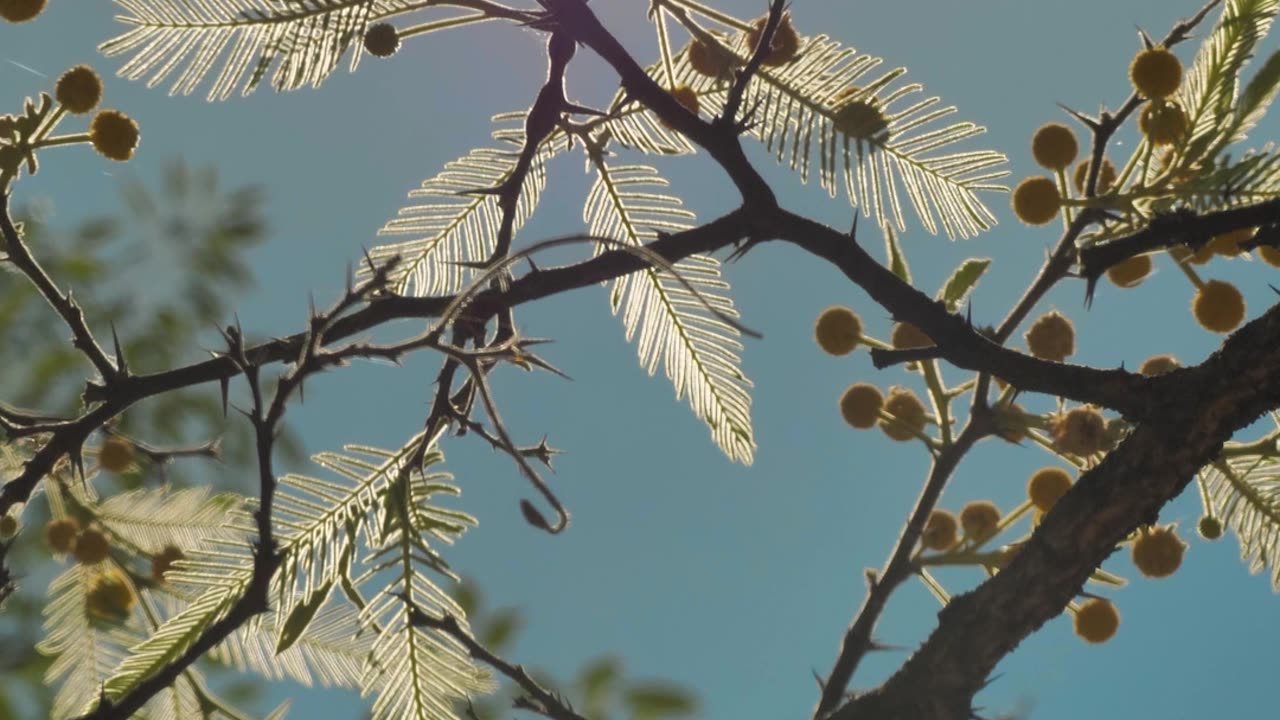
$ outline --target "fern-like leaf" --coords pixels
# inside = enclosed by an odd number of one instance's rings
[[[485,262],[493,250],[502,216],[497,197],[492,195],[458,195],[462,191],[494,187],[506,179],[514,169],[523,139],[523,131],[502,127],[493,134],[513,149],[479,148],[447,164],[443,171],[409,194],[409,198],[420,199],[419,203],[404,208],[378,232],[379,236],[412,235],[412,240],[375,247],[369,254],[376,266],[396,255],[402,260],[389,276],[390,286],[395,293],[414,296],[430,296],[456,293],[475,272],[458,262]],[[533,212],[546,185],[546,161],[568,147],[568,137],[558,132],[545,141],[536,155],[522,189],[512,231],[517,232]],[[521,113],[496,116],[495,123],[524,118]],[[366,276],[372,271],[365,265],[360,273]]]
[[[112,670],[127,654],[127,649],[138,640],[137,617],[130,617],[128,623],[100,626],[93,623],[87,611],[87,594],[98,575],[94,569],[77,563],[55,578],[50,585],[48,593],[49,602],[45,607],[45,637],[37,647],[40,652],[55,657],[44,678],[47,684],[60,684],[54,699],[52,716],[67,717],[75,714],[97,697],[101,681],[110,675]]]
[[[1219,158],[1215,166],[1191,177],[1174,189],[1175,197],[1199,212],[1208,212],[1261,202],[1280,197],[1280,153],[1270,144],[1258,152],[1249,152],[1237,161],[1226,155]]]
[[[108,699],[116,700],[132,691],[142,682],[177,658],[193,644],[209,626],[223,618],[244,592],[252,576],[252,560],[246,545],[226,543],[225,548],[215,551],[193,551],[183,562],[183,567],[166,575],[167,580],[186,586],[204,589],[186,608],[169,618],[147,639],[130,648],[128,654],[115,668],[102,686],[102,691]]]
[[[1265,104],[1256,104],[1237,115],[1236,108],[1239,91],[1239,78],[1241,70],[1251,57],[1258,42],[1269,30],[1280,7],[1280,0],[1226,0],[1222,15],[1198,51],[1191,69],[1187,74],[1177,96],[1187,114],[1191,131],[1178,165],[1188,170],[1215,158],[1229,143],[1241,137],[1265,110]]]
[[[229,493],[210,496],[207,487],[172,490],[168,486],[155,489],[140,489],[111,496],[94,508],[94,515],[112,534],[143,550],[156,552],[169,544],[185,550],[199,548],[209,539],[235,537],[235,533],[225,528],[227,515],[241,504],[241,497]]]
[[[118,18],[133,28],[99,47],[106,56],[130,55],[118,74],[136,80],[146,77],[149,86],[156,86],[181,68],[171,87],[171,94],[191,94],[215,68],[220,68],[207,96],[209,100],[226,99],[239,87],[243,96],[253,92],[274,65],[271,83],[278,90],[292,90],[306,85],[319,86],[337,67],[343,54],[354,47],[351,63],[353,71],[361,55],[363,34],[371,20],[423,7],[429,3],[418,0],[148,0],[115,0],[127,13]]]
[[[996,218],[977,195],[981,191],[1005,191],[1005,187],[991,183],[1007,174],[1004,154],[990,150],[950,151],[951,146],[984,133],[986,129],[971,122],[941,124],[956,108],[940,106],[939,97],[922,98],[920,84],[896,85],[906,71],[900,68],[872,75],[882,62],[821,35],[805,40],[798,60],[779,68],[762,68],[747,90],[742,107],[754,108],[752,133],[806,182],[816,163],[820,184],[834,198],[842,178],[849,200],[883,226],[890,218],[899,229],[906,229],[902,206],[909,203],[924,228],[935,235],[940,227],[951,238],[972,236],[994,225]],[[727,83],[695,72],[682,53],[674,65],[676,83],[692,86],[705,113],[719,113],[726,99]],[[888,124],[882,131],[855,138],[837,125],[837,109],[852,96],[877,107]],[[731,49],[743,60],[751,50],[740,36]],[[841,95],[854,85],[861,89],[856,96]]]
[[[308,626],[302,637],[284,652],[276,653],[276,637],[279,631],[281,612],[273,611],[258,624],[238,629],[209,656],[243,671],[249,671],[271,680],[290,679],[306,687],[317,683],[324,687],[359,688],[362,667],[372,647],[372,636],[358,634],[357,613],[348,604],[331,602]]]
[[[1224,467],[1209,466],[1203,472],[1203,479],[1213,507],[1223,524],[1235,532],[1240,542],[1242,558],[1252,574],[1267,569],[1272,574],[1272,589],[1280,593],[1280,489],[1280,461],[1255,457],[1232,458]]]
[[[475,521],[467,515],[433,505],[432,497],[438,493],[457,494],[446,473],[407,474],[385,489],[379,512],[378,532],[371,538],[373,551],[361,565],[368,569],[355,582],[356,586],[373,585],[380,591],[361,613],[362,626],[379,632],[365,667],[362,685],[363,693],[378,692],[372,713],[373,720],[439,720],[457,718],[458,701],[478,693],[492,692],[494,685],[487,672],[476,665],[460,642],[443,632],[413,624],[412,612],[423,612],[438,618],[446,613],[456,618],[463,629],[469,631],[463,609],[429,578],[432,571],[456,580],[427,538],[448,543]],[[423,464],[425,468],[442,459],[438,452],[430,453]]]
[[[273,584],[281,617],[287,617],[301,598],[327,583],[338,581],[347,576],[356,535],[367,527],[384,501],[387,488],[412,469],[410,464],[423,435],[418,435],[396,451],[357,445],[346,446],[343,453],[325,452],[313,456],[311,460],[343,479],[337,481],[292,474],[281,477],[275,504],[275,517],[284,561]]]
[[[652,375],[661,364],[674,385],[678,400],[687,392],[692,409],[710,427],[713,438],[730,459],[751,464],[754,445],[750,419],[750,382],[739,368],[742,345],[735,339],[740,333],[710,313],[673,277],[652,268],[616,279],[610,296],[614,314],[621,312],[628,341],[639,332],[638,347],[641,365]],[[583,212],[591,233],[638,246],[655,239],[657,231],[678,232],[689,227],[694,214],[682,207],[679,199],[657,191],[668,184],[653,168],[642,166],[611,167],[602,160],[597,163],[597,176]],[[733,317],[737,314],[730,299],[722,294],[729,286],[720,277],[718,260],[695,254],[674,267],[720,311]]]

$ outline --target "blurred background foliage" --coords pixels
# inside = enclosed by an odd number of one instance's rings
[[[263,192],[254,186],[223,188],[213,167],[191,167],[177,159],[167,166],[158,189],[132,178],[122,178],[120,211],[62,226],[46,200],[17,206],[15,216],[33,253],[63,291],[71,290],[100,342],[109,347],[114,330],[131,370],[138,374],[164,370],[200,360],[201,349],[221,346],[216,328],[233,320],[239,297],[256,282],[246,255],[268,237],[262,213]],[[166,483],[178,487],[205,482],[220,490],[247,491],[253,445],[249,425],[224,412],[219,388],[208,386],[163,394],[132,407],[112,429],[158,453],[217,442],[219,463],[187,459],[169,462],[137,452],[134,465],[121,475],[103,473],[95,484],[103,494]],[[25,276],[0,272],[0,337],[4,337],[5,371],[0,374],[0,402],[45,414],[64,415],[78,412],[85,381],[95,371],[69,341],[69,333]],[[9,554],[10,565],[20,574],[20,591],[6,602],[0,620],[0,720],[48,717],[54,691],[43,682],[51,660],[34,649],[43,632],[44,589],[59,569],[38,530],[49,520],[48,508],[38,497],[22,515],[30,531],[21,533]],[[628,679],[619,658],[604,657],[585,663],[567,684],[533,667],[529,673],[594,720],[663,720],[697,714],[697,698],[688,690],[667,682]],[[480,589],[470,581],[455,588],[480,641],[500,656],[513,649],[521,628],[521,615],[515,608],[483,608]],[[268,703],[263,682],[205,660],[203,668],[223,699],[240,707]],[[478,720],[511,718],[518,688],[506,683],[498,694],[478,699],[470,710]],[[302,442],[286,428],[279,442],[281,468],[303,463]]]

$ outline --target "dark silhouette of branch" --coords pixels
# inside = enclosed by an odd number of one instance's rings
[[[472,658],[492,667],[518,684],[527,695],[524,702],[517,701],[518,707],[532,711],[554,720],[587,720],[584,716],[577,713],[558,696],[542,687],[527,673],[523,666],[512,664],[488,650],[460,626],[452,615],[446,614],[439,618],[430,616],[410,602],[409,614],[411,625],[437,630],[452,637],[465,647]]]
[[[10,192],[0,193],[0,232],[3,236],[6,259],[26,275],[53,309],[57,312],[73,334],[73,346],[82,352],[106,382],[114,380],[122,371],[106,355],[95,339],[86,322],[82,310],[69,293],[64,294],[55,284],[29,250],[13,222],[9,212]]]

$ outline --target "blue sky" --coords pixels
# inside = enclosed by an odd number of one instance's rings
[[[914,383],[901,369],[876,372],[863,351],[839,360],[821,354],[811,340],[812,320],[828,304],[850,304],[880,338],[888,336],[888,316],[834,271],[791,247],[765,244],[725,271],[744,322],[766,336],[747,343],[743,366],[755,383],[752,412],[759,449],[753,467],[729,464],[663,376],[645,377],[598,287],[521,309],[518,319],[528,334],[557,338],[545,355],[576,381],[506,371],[494,382],[506,421],[520,439],[562,447],[553,484],[575,514],[571,530],[554,539],[526,526],[515,505],[529,490],[509,462],[469,437],[443,447],[464,493],[458,505],[478,515],[482,525],[446,554],[457,570],[480,580],[491,602],[522,607],[527,627],[512,659],[568,674],[590,657],[617,653],[633,676],[669,677],[698,689],[706,718],[807,716],[817,696],[811,669],[826,672],[864,592],[863,569],[882,565],[928,468],[922,450],[842,425],[835,400],[851,382]],[[119,177],[132,174],[154,181],[171,157],[218,165],[226,184],[259,183],[267,189],[272,241],[256,252],[260,286],[234,303],[247,328],[265,335],[300,329],[310,291],[322,302],[339,291],[346,267],[420,182],[472,147],[489,144],[488,116],[526,106],[545,72],[539,36],[494,23],[415,39],[389,62],[367,58],[354,76],[339,71],[319,90],[258,94],[214,105],[110,77],[106,105],[124,108],[143,125],[142,147],[129,166],[114,165],[83,151],[62,151],[19,188],[20,199],[48,198],[60,222],[114,206]],[[1265,576],[1249,576],[1233,538],[1210,544],[1194,538],[1182,571],[1166,581],[1142,580],[1121,552],[1106,567],[1134,580],[1111,594],[1123,614],[1120,633],[1097,648],[1076,640],[1066,618],[1053,621],[1010,656],[979,701],[994,712],[1027,705],[1036,719],[1138,716],[1178,719],[1252,714],[1269,705],[1278,650],[1268,640],[1280,613]],[[823,32],[897,67],[990,132],[972,146],[999,148],[1010,155],[1011,183],[1035,171],[1028,142],[1038,124],[1063,118],[1058,102],[1088,111],[1122,102],[1129,89],[1124,69],[1138,47],[1135,24],[1157,36],[1198,6],[1187,1],[972,2],[797,2],[792,7],[800,33]],[[1133,366],[1149,355],[1170,352],[1194,364],[1221,341],[1190,320],[1191,287],[1166,257],[1139,290],[1102,287],[1091,312],[1082,309],[1082,285],[1066,282],[1041,304],[1067,313],[1077,324],[1081,363]],[[348,442],[392,447],[417,431],[428,406],[435,359],[421,356],[401,369],[362,365],[319,379],[290,417],[311,451],[335,449]],[[953,243],[910,225],[902,239],[919,285],[932,291],[965,256],[994,257],[992,269],[973,298],[975,320],[997,322],[1024,287],[1058,233],[1017,224],[1003,195],[986,195],[1001,224],[979,238]],[[109,75],[121,62],[97,57],[95,45],[119,32],[111,4],[54,1],[44,17],[30,26],[0,25],[0,96],[7,105],[46,88],[73,63],[90,62]],[[1054,460],[1040,450],[992,441],[972,452],[943,498],[946,508],[989,497],[1007,510],[1020,501],[1027,475]],[[582,228],[581,200],[590,181],[577,157],[553,164],[551,189],[516,245]],[[731,208],[737,193],[705,154],[654,163],[702,219]],[[850,206],[791,174],[754,146],[752,153],[788,207],[843,228],[850,223]],[[933,628],[938,604],[919,584],[906,584],[894,597],[877,633],[884,643],[911,648]],[[592,6],[644,62],[656,56],[643,0],[597,0]],[[1217,261],[1206,275],[1241,285],[1253,318],[1271,302],[1275,270],[1259,262]],[[617,87],[610,71],[584,51],[570,73],[571,97],[602,105]],[[295,716],[355,717],[363,703],[352,694],[296,692]],[[906,657],[892,651],[870,658],[855,685],[878,683]],[[1193,529],[1200,505],[1192,490],[1167,507],[1161,518]],[[714,5],[744,17],[760,12],[760,0],[721,0]],[[941,574],[949,590],[960,591],[979,579],[974,571]],[[1278,124],[1269,120],[1254,131],[1250,147],[1274,140]],[[1111,154],[1128,153],[1129,131]]]

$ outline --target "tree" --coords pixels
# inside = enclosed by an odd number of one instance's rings
[[[212,360],[139,369],[112,317],[76,303],[38,259],[41,248],[7,210],[18,182],[51,147],[89,143],[110,159],[125,160],[138,144],[138,126],[120,111],[98,111],[85,134],[52,134],[68,114],[91,112],[101,88],[91,70],[71,70],[54,93],[4,121],[0,163],[6,199],[0,217],[9,260],[59,315],[90,371],[80,408],[3,411],[11,470],[0,496],[14,549],[37,540],[21,521],[38,489],[50,500],[49,544],[79,560],[53,588],[50,650],[64,657],[76,632],[114,653],[102,667],[89,666],[60,707],[69,715],[124,718],[148,703],[167,702],[176,715],[209,711],[212,701],[195,672],[205,655],[231,656],[261,669],[301,662],[375,693],[374,717],[465,717],[466,699],[490,689],[495,673],[515,685],[518,708],[556,718],[581,717],[573,704],[482,644],[438,577],[452,577],[442,550],[475,520],[441,499],[458,489],[439,469],[446,433],[471,434],[507,454],[536,492],[519,505],[529,525],[555,535],[568,527],[568,510],[541,472],[556,452],[545,442],[524,446],[504,423],[492,381],[508,365],[557,373],[516,319],[519,306],[603,281],[649,372],[662,366],[728,457],[750,463],[755,446],[739,337],[754,333],[739,321],[713,253],[733,245],[738,259],[771,239],[799,247],[834,267],[897,321],[889,341],[877,340],[851,309],[828,310],[814,328],[820,347],[840,356],[866,344],[877,368],[905,365],[930,407],[913,390],[855,383],[839,403],[848,424],[921,445],[932,466],[886,565],[867,574],[868,590],[830,671],[820,672],[816,718],[966,718],[999,661],[1044,623],[1067,610],[1085,640],[1104,642],[1116,631],[1115,609],[1096,586],[1123,582],[1098,566],[1119,547],[1129,549],[1141,573],[1160,578],[1176,570],[1186,546],[1158,513],[1194,479],[1204,500],[1203,536],[1235,531],[1253,567],[1270,567],[1275,545],[1274,436],[1228,442],[1280,403],[1273,356],[1280,319],[1274,307],[1248,323],[1240,291],[1225,281],[1201,279],[1195,267],[1214,258],[1252,252],[1277,261],[1276,156],[1271,148],[1237,154],[1275,95],[1280,67],[1275,55],[1249,74],[1245,66],[1280,8],[1274,0],[1212,2],[1139,50],[1129,71],[1135,89],[1116,110],[1072,115],[1092,139],[1082,161],[1074,130],[1052,124],[1035,133],[1032,155],[1051,175],[1024,179],[1013,191],[1013,209],[1030,226],[1062,221],[1063,230],[1039,273],[999,324],[972,321],[966,300],[991,263],[982,257],[963,261],[935,297],[915,287],[898,234],[910,227],[967,239],[996,222],[985,200],[1005,174],[1003,153],[965,148],[983,129],[945,119],[954,111],[834,39],[806,36],[777,1],[761,19],[743,20],[689,0],[659,0],[652,5],[661,59],[643,68],[581,0],[542,0],[534,12],[476,0],[436,3],[324,0],[302,3],[121,1],[133,30],[102,46],[105,54],[130,56],[122,74],[158,82],[177,71],[175,90],[190,92],[207,78],[212,99],[251,90],[268,77],[279,90],[320,84],[347,53],[392,56],[410,38],[490,19],[527,25],[547,35],[547,78],[525,112],[496,117],[498,149],[472,150],[422,186],[417,201],[383,229],[412,239],[370,250],[345,292],[293,336],[253,343],[232,323]],[[1103,276],[1122,287],[1141,283],[1155,254],[1166,254],[1196,285],[1195,317],[1206,329],[1227,335],[1221,349],[1196,367],[1152,359],[1138,373],[1066,363],[1075,349],[1073,325],[1059,313],[1044,313],[1026,331],[1028,353],[1006,347],[1056,284],[1079,277],[1088,300]],[[283,416],[310,377],[363,359],[399,360],[430,351],[442,360],[425,428],[393,451],[360,446],[315,457],[331,476],[276,473],[275,450]],[[102,497],[100,472],[174,457],[126,429],[138,402],[217,382],[225,405],[234,381],[250,430],[255,486],[248,498],[155,488]],[[1037,473],[1024,503],[1007,513],[979,500],[955,517],[938,508],[941,495],[972,448],[991,438],[1040,445],[1080,473]],[[864,658],[883,644],[875,628],[895,590],[916,576],[946,603],[935,630],[882,685],[852,697],[845,693]],[[714,159],[741,196],[737,209],[697,225],[654,168],[614,159],[627,153],[686,155],[697,147]],[[550,158],[583,152],[596,178],[583,210],[589,233],[513,244],[547,186]],[[805,179],[814,163],[828,193],[844,190],[864,221],[845,232],[787,210],[743,149],[755,137]],[[622,91],[599,112],[569,101],[564,74],[582,46],[605,61],[620,79]],[[940,565],[965,565],[991,578],[952,598],[933,574]],[[1127,162],[1110,165],[1109,142],[1128,122],[1140,126],[1142,139]],[[582,245],[594,247],[593,258],[552,269],[536,264],[539,252]],[[183,526],[167,535],[131,536],[138,507]],[[0,14],[13,21],[37,16],[44,2],[5,1]],[[1205,39],[1185,72],[1177,54],[1201,25]],[[404,319],[427,319],[425,332],[385,339]],[[658,693],[651,712],[686,710],[681,696]],[[975,374],[956,386],[943,382],[946,364]],[[863,248],[876,233],[885,237],[884,264]],[[670,22],[693,37],[683,49],[672,44]],[[10,557],[0,575],[13,593]]]

